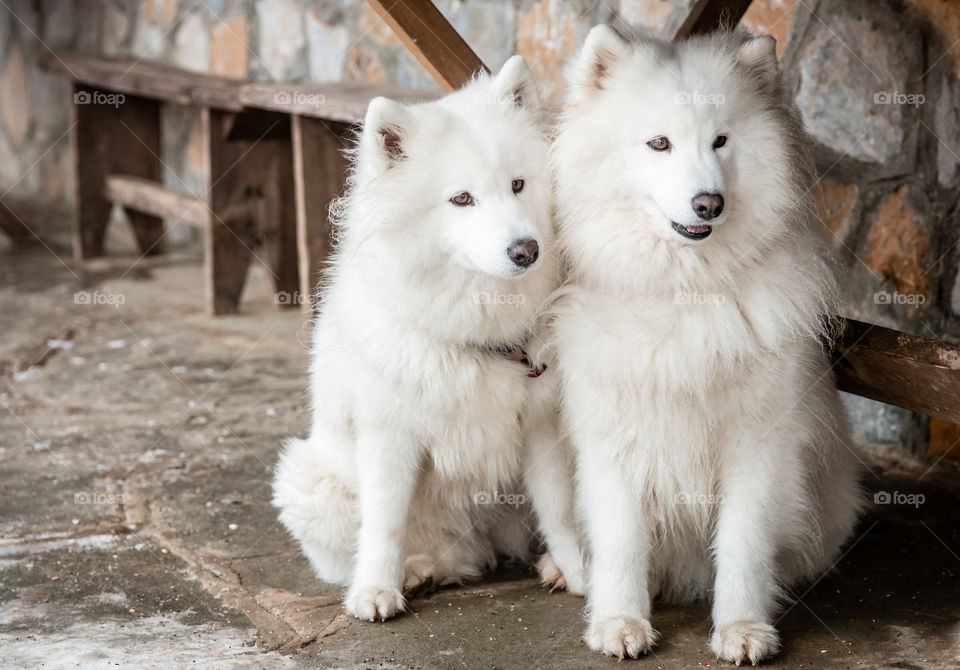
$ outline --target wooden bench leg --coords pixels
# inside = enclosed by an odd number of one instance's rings
[[[255,219],[250,202],[256,195],[248,178],[250,171],[244,155],[245,146],[241,143],[231,142],[226,138],[233,115],[204,107],[201,113],[201,121],[207,146],[206,197],[211,216],[204,237],[204,257],[208,313],[215,315],[233,313],[237,311],[256,239]]]
[[[107,174],[121,174],[162,181],[162,164],[160,160],[160,103],[155,100],[113,93],[75,84],[72,109],[75,123],[76,149],[77,203],[74,227],[74,255],[79,260],[102,255],[111,206],[104,194],[104,180]],[[163,224],[161,219],[143,213],[127,211],[141,255],[154,255],[162,252]]]
[[[293,172],[293,162],[290,135],[288,131],[284,137],[260,141],[250,153],[262,179],[262,200],[257,209],[257,230],[262,249],[258,254],[272,276],[274,287],[274,301],[280,308],[294,307],[300,300],[296,227],[296,214]]]
[[[39,239],[18,216],[3,203],[0,201],[0,230],[8,236],[15,243],[31,242]]]
[[[299,257],[300,282],[299,288],[305,310],[312,307],[321,270],[331,251],[331,231],[328,215],[328,209],[331,202],[343,189],[348,168],[348,163],[342,152],[347,125],[294,115],[291,127],[296,210],[297,242]]]

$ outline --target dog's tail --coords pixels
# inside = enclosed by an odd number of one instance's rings
[[[347,480],[327,455],[330,445],[320,445],[312,435],[308,440],[294,438],[286,440],[277,464],[273,484],[273,505],[279,509],[279,519],[294,538],[298,541],[320,579],[333,584],[348,584],[352,571],[358,525],[358,515],[356,497]]]

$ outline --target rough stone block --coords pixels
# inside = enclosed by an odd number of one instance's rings
[[[915,166],[919,107],[926,102],[921,83],[923,67],[923,41],[917,28],[884,3],[852,0],[848,2],[819,3],[812,12],[797,8],[798,26],[791,29],[791,38],[803,36],[798,45],[787,50],[785,61],[791,72],[797,102],[808,130],[830,163],[836,160],[855,164],[857,171],[868,170],[876,177],[887,177],[909,173]]]
[[[244,17],[235,17],[227,20],[217,22],[212,31],[211,40],[211,72],[215,74],[235,78],[243,78],[247,75],[249,56],[249,29]]]
[[[908,200],[909,187],[903,186],[887,198],[879,209],[869,235],[868,248],[863,261],[866,265],[885,279],[892,280],[898,292],[908,298],[912,297],[918,307],[928,301],[930,260],[930,234],[920,214]]]
[[[256,13],[258,21],[258,53],[261,65],[270,79],[280,81],[290,79],[293,75],[294,69],[300,62],[305,44],[305,39],[300,9],[294,0],[259,0],[256,4]]]

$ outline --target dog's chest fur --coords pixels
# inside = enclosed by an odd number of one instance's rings
[[[521,432],[519,418],[527,398],[527,384],[538,381],[526,377],[528,369],[523,363],[509,360],[502,354],[469,347],[458,348],[426,347],[415,357],[382,361],[378,398],[370,398],[373,385],[367,386],[365,401],[379,404],[378,412],[396,422],[399,430],[409,431],[418,441],[423,454],[425,476],[475,492],[488,491],[516,483],[519,477],[521,452]]]
[[[734,296],[613,297],[577,288],[559,309],[555,328],[566,398],[592,409],[633,481],[644,505],[662,527],[664,541],[687,541],[705,546],[709,541],[719,501],[719,472],[724,450],[738,447],[738,436],[730,432],[730,426],[740,426],[755,407],[766,403],[783,365],[774,343],[789,344],[795,340],[786,332],[777,333],[776,315],[763,312],[763,301],[752,301],[760,308],[752,310]]]

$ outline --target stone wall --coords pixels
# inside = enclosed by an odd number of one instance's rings
[[[744,20],[750,28],[776,36],[786,75],[812,136],[823,181],[814,193],[845,270],[850,315],[932,337],[960,338],[960,261],[957,190],[960,183],[960,3],[941,0],[756,0]],[[363,0],[8,0],[0,10],[0,194],[70,205],[73,193],[69,87],[63,79],[38,67],[37,57],[52,50],[133,57],[167,62],[187,69],[255,80],[308,81],[385,81],[433,89],[435,84]],[[684,15],[692,0],[438,0],[437,5],[494,70],[515,51],[526,55],[547,98],[556,100],[562,87],[562,65],[598,21],[670,35]],[[870,440],[924,445],[931,434],[931,448],[943,453],[960,437],[956,428],[862,400],[849,400],[858,425]],[[201,185],[202,146],[193,111],[169,106],[164,113],[164,158],[167,185],[196,193]]]

